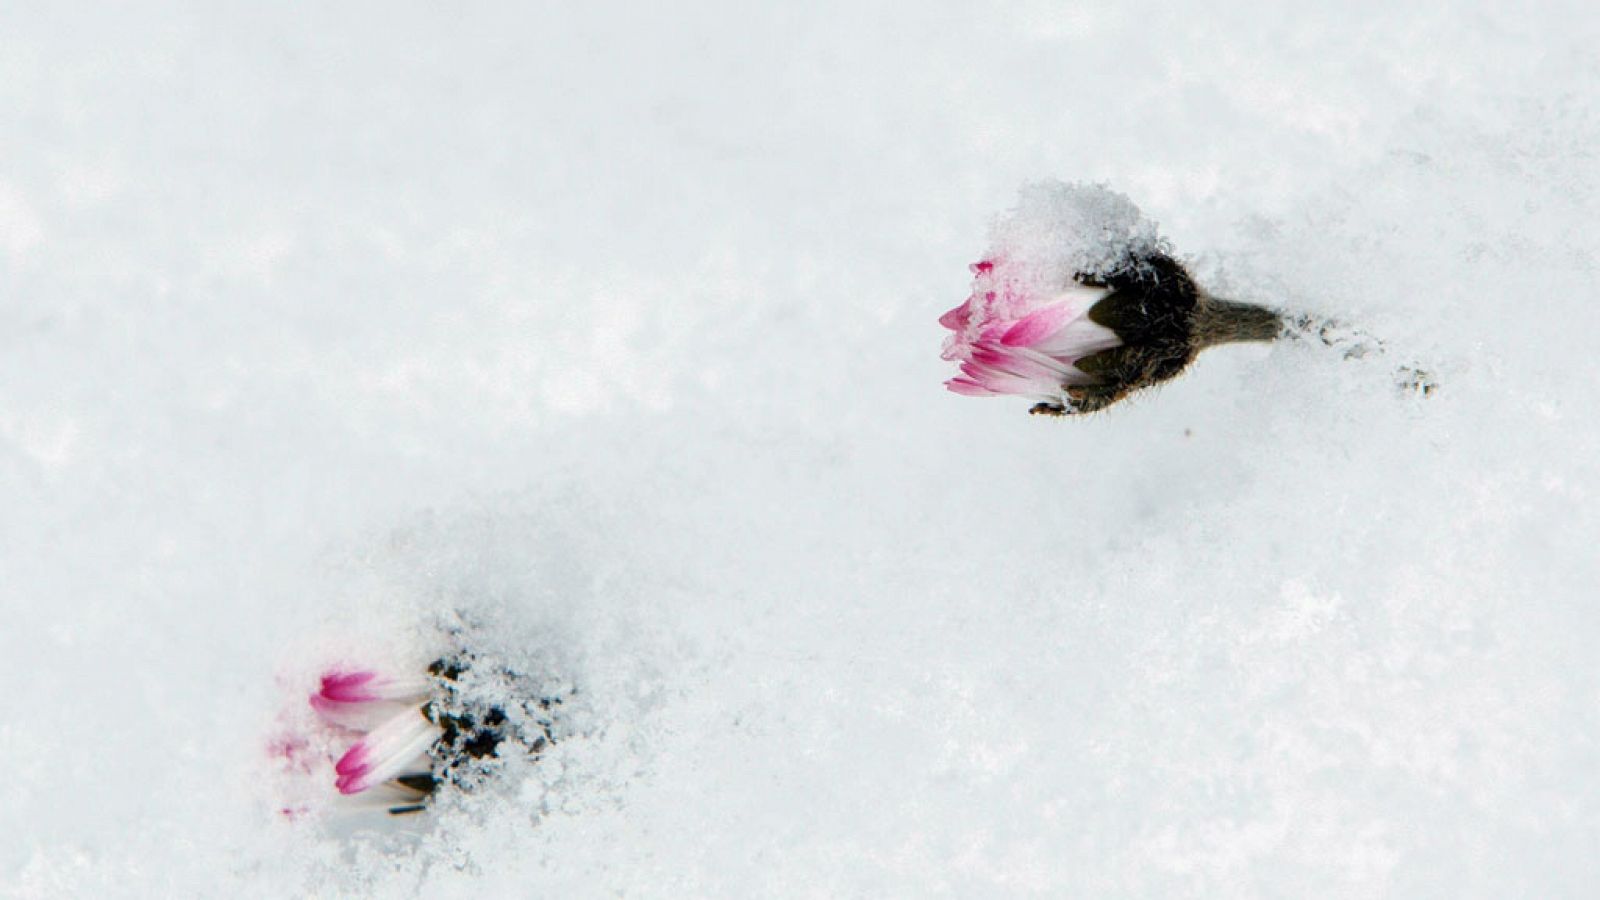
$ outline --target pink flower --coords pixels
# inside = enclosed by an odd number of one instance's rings
[[[951,391],[968,396],[1019,395],[1035,399],[1032,414],[1063,415],[1099,411],[1129,395],[1176,377],[1207,347],[1238,341],[1271,341],[1284,334],[1284,318],[1276,310],[1212,296],[1201,290],[1181,263],[1160,251],[1129,257],[1101,274],[1081,273],[1059,281],[998,257],[973,264],[974,288],[970,298],[938,320],[954,333],[945,341],[943,358],[960,363],[961,374],[945,383]]]
[[[946,340],[942,357],[960,363],[960,375],[945,382],[950,391],[967,396],[1017,395],[1033,398],[1041,405],[1059,409],[1071,407],[1066,388],[1093,383],[1096,379],[1076,366],[1081,359],[1122,344],[1115,331],[1088,318],[1090,309],[1112,292],[1109,288],[1070,282],[1045,292],[1028,288],[1021,279],[1013,276],[1003,258],[982,261],[970,267],[975,276],[972,294],[963,304],[944,314],[938,322],[953,332]]]
[[[327,722],[365,733],[335,764],[337,790],[344,794],[360,793],[386,781],[410,775],[428,775],[433,765],[428,752],[444,734],[444,730],[427,716],[432,693],[432,683],[427,679],[389,676],[372,670],[333,670],[323,675],[320,690],[310,697],[310,705]]]
[[[316,774],[316,795],[292,796],[284,807],[292,817],[317,807],[317,796],[327,797],[324,775],[328,761],[333,761],[333,785],[341,795],[337,809],[384,809],[393,816],[423,811],[441,789],[470,790],[492,776],[512,755],[538,758],[556,739],[556,725],[566,688],[546,673],[527,674],[498,662],[484,662],[473,652],[462,649],[435,660],[417,673],[368,666],[328,668],[308,704],[327,727],[298,729],[271,743],[268,748],[285,772]],[[309,717],[301,708],[300,721]]]

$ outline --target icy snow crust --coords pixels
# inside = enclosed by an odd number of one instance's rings
[[[11,896],[1047,896],[1580,897],[1600,882],[1600,606],[1600,369],[1595,352],[1600,69],[1593,4],[1293,7],[921,4],[849,4],[434,6],[0,5],[0,675],[0,894]],[[1349,321],[1386,341],[1388,360],[1348,359],[1307,342],[1210,350],[1185,378],[1100,415],[1058,423],[945,392],[939,314],[963,298],[993,216],[1043,178],[1107,185],[1136,202],[1210,291]],[[539,665],[577,691],[567,739],[417,819],[281,815],[287,774],[267,748],[330,661],[431,660],[444,609],[493,623],[493,653]],[[1442,387],[1428,399],[1394,391],[1391,361],[1426,363]],[[1111,200],[1090,218],[1145,240],[1133,206]]]

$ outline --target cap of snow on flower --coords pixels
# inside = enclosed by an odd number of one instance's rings
[[[1100,187],[1049,182],[1025,187],[1020,205],[996,225],[992,253],[971,267],[975,279],[970,297],[938,320],[949,331],[942,356],[959,364],[960,373],[945,383],[951,391],[967,396],[1021,396],[1035,400],[1031,412],[1055,415],[1099,410],[1137,390],[1177,376],[1205,346],[1239,340],[1269,340],[1281,334],[1282,320],[1274,310],[1213,298],[1199,289],[1184,267],[1170,256],[1152,226],[1124,196]]]

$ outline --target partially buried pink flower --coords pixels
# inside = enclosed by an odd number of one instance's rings
[[[320,691],[310,696],[310,705],[326,722],[366,733],[336,762],[336,786],[342,794],[358,794],[376,785],[409,775],[424,776],[432,769],[428,751],[444,735],[443,729],[426,715],[431,693],[431,683],[427,679],[389,676],[372,670],[340,670],[327,671],[322,677]]]
[[[1088,318],[1090,308],[1111,293],[1110,288],[1071,282],[1049,291],[1030,290],[1019,278],[1012,277],[1004,259],[983,260],[970,267],[975,276],[972,294],[964,303],[944,314],[938,322],[953,332],[945,341],[942,357],[960,363],[960,375],[945,382],[950,391],[967,396],[1019,395],[1035,399],[1041,406],[1057,410],[1071,407],[1066,388],[1093,383],[1096,379],[1076,366],[1081,359],[1122,344],[1116,332]]]
[[[333,786],[344,796],[338,807],[344,810],[383,809],[394,815],[423,811],[442,787],[466,791],[485,781],[511,756],[537,758],[555,741],[560,708],[568,689],[555,677],[541,671],[525,672],[496,661],[483,661],[464,648],[437,659],[415,674],[368,665],[330,667],[322,673],[318,687],[309,697],[309,706],[328,727],[278,738],[268,747],[286,772],[319,773],[333,756]],[[314,799],[294,797],[284,809],[291,818],[316,807]]]

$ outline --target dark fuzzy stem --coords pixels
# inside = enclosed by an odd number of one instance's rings
[[[1250,341],[1273,341],[1284,334],[1286,324],[1282,315],[1277,311],[1264,307],[1206,296],[1202,297],[1194,312],[1194,341],[1196,350],[1220,344]]]

